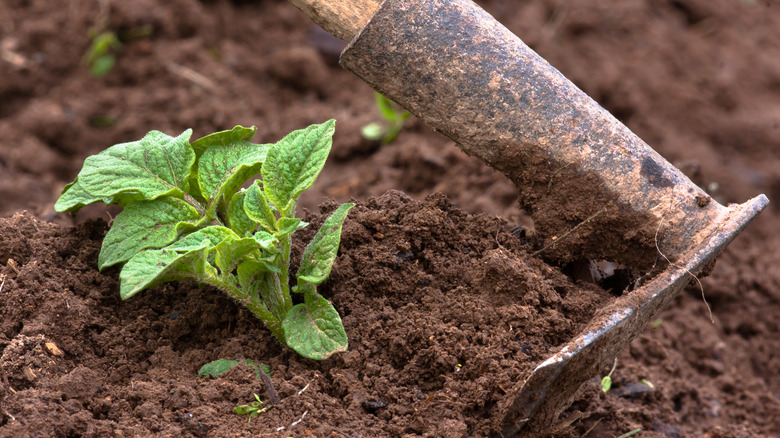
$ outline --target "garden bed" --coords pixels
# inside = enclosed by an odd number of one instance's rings
[[[3,408],[24,420],[7,424],[9,432],[35,431],[46,436],[52,429],[62,436],[91,433],[106,436],[121,432],[137,435],[209,432],[213,436],[230,436],[251,430],[268,432],[284,426],[292,434],[309,431],[319,436],[356,433],[360,436],[397,436],[408,433],[438,436],[488,435],[498,424],[511,396],[537,364],[573,337],[611,295],[595,286],[578,285],[540,260],[528,257],[519,238],[507,232],[502,221],[483,215],[472,216],[455,209],[442,194],[418,202],[395,190],[356,206],[343,228],[341,253],[323,293],[341,313],[350,343],[350,351],[320,362],[304,359],[279,344],[259,321],[217,291],[192,284],[161,286],[123,303],[117,296],[117,270],[95,271],[96,258],[106,225],[102,220],[67,229],[20,214],[0,222],[5,284],[3,332],[12,335],[0,362],[0,369],[16,393],[6,399]],[[197,377],[199,367],[216,359],[247,359],[270,366],[272,390],[244,366],[216,379]],[[232,412],[234,406],[250,403],[257,392],[268,403],[273,390],[282,401],[249,423]],[[293,259],[299,259],[310,230],[294,243]],[[312,228],[317,229],[323,217],[311,216]],[[306,422],[294,428],[291,423],[305,415]]]
[[[360,127],[378,118],[371,89],[335,64],[341,45],[315,29],[303,14],[284,1],[67,2],[14,0],[0,4],[0,239],[0,436],[284,436],[321,435],[390,436],[484,436],[492,428],[509,394],[537,364],[574,335],[611,294],[528,255],[533,225],[516,205],[515,189],[506,179],[412,118],[394,143],[383,145],[360,138]],[[331,118],[338,120],[332,155],[317,185],[300,200],[316,230],[323,200],[359,202],[345,224],[342,250],[329,282],[321,289],[343,316],[351,350],[320,363],[304,360],[275,343],[259,321],[217,291],[188,284],[165,285],[124,302],[118,298],[118,269],[96,270],[97,251],[113,211],[91,206],[74,217],[55,214],[52,207],[64,184],[73,179],[85,157],[116,143],[138,139],[153,128],[173,135],[195,127],[194,138],[239,124],[259,126],[256,142],[274,142],[287,132]],[[779,10],[766,1],[578,2],[536,0],[517,4],[495,0],[479,3],[722,203],[741,202],[761,192],[774,201],[780,192],[780,79]],[[562,436],[616,436],[641,427],[641,437],[710,436],[772,436],[780,432],[779,378],[780,252],[776,201],[729,247],[702,286],[716,323],[712,324],[698,284],[687,289],[618,359],[612,391],[603,394],[595,378],[554,429]],[[282,402],[249,422],[232,408],[253,401],[255,392],[268,403],[267,387],[243,364],[218,378],[197,378],[199,366],[218,358],[251,360],[271,366],[271,381]],[[89,29],[102,19],[122,40],[113,70],[103,77],[92,77],[81,61],[90,44]]]

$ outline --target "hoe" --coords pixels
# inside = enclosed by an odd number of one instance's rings
[[[385,96],[403,106],[435,130],[454,140],[462,150],[505,174],[518,188],[520,205],[532,215],[537,233],[546,240],[545,256],[561,264],[581,260],[604,260],[654,275],[601,311],[578,336],[536,367],[532,374],[510,395],[514,401],[501,413],[499,437],[545,430],[572,401],[583,383],[595,377],[694,277],[709,273],[717,256],[769,202],[764,194],[738,205],[722,206],[481,8],[470,0],[289,0],[326,31],[350,43],[341,55],[340,64]]]

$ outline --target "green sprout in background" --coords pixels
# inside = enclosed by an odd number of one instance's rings
[[[109,30],[109,23],[110,5],[108,0],[98,0],[98,10],[94,26],[88,28],[87,35],[91,39],[91,44],[83,58],[83,63],[89,68],[90,72],[93,76],[102,76],[110,72],[116,61],[116,54],[121,46],[119,39],[116,33]]]
[[[363,137],[370,140],[381,141],[385,144],[391,143],[398,135],[402,129],[405,121],[411,116],[410,112],[405,110],[398,105],[379,93],[375,93],[375,100],[377,109],[384,120],[381,122],[373,122],[366,125],[360,130]]]
[[[122,46],[121,42],[130,42],[150,38],[153,31],[152,25],[142,25],[130,29],[118,32],[107,30],[98,30],[104,28],[101,26],[95,26],[88,31],[88,36],[91,38],[92,42],[83,59],[84,64],[90,69],[90,73],[94,76],[103,76],[109,73],[113,68],[116,62],[118,53]]]
[[[84,57],[84,63],[90,68],[90,73],[94,76],[103,76],[110,72],[116,61],[116,52],[121,46],[118,37],[114,32],[108,31],[100,33],[91,31],[92,43]]]

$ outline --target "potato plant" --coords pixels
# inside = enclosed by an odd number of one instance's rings
[[[330,215],[306,248],[293,285],[290,284],[290,255],[292,234],[308,224],[295,217],[296,202],[301,193],[312,186],[324,165],[331,147],[336,121],[332,120],[289,133],[275,144],[257,144],[250,142],[257,129],[237,126],[231,130],[214,133],[190,143],[191,129],[174,138],[158,131],[151,131],[139,141],[118,144],[87,158],[77,178],[65,187],[55,206],[56,211],[74,211],[94,202],[122,205],[124,209],[115,219],[103,242],[98,261],[99,270],[121,263],[120,294],[123,300],[163,282],[187,280],[216,287],[240,303],[261,320],[278,340],[305,357],[319,360],[346,350],[348,342],[340,317],[330,302],[317,292],[317,287],[328,278],[339,247],[342,224],[353,204],[344,203]],[[262,176],[246,189],[241,188],[258,173]],[[293,304],[293,294],[302,294],[302,302]]]

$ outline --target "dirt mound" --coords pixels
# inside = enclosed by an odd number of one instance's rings
[[[397,436],[407,433],[441,436],[487,435],[497,424],[507,397],[555,347],[569,340],[611,295],[594,286],[575,285],[556,269],[526,255],[521,241],[499,220],[483,215],[469,215],[453,207],[442,194],[415,201],[398,191],[358,204],[344,225],[341,251],[330,281],[320,290],[340,310],[350,342],[350,351],[320,363],[304,359],[279,346],[262,324],[217,291],[188,284],[162,286],[123,303],[117,297],[116,271],[97,272],[94,267],[106,225],[102,220],[68,228],[41,222],[26,214],[0,220],[4,289],[0,299],[4,350],[0,365],[9,391],[2,396],[4,409],[25,421],[5,421],[3,436],[137,435],[208,432],[212,436],[273,432],[281,426],[322,436],[334,433],[367,436]],[[218,379],[197,378],[198,367],[214,359],[244,359],[268,364],[280,403],[248,425],[243,417],[233,416],[232,407],[252,401],[254,392],[264,395],[268,388],[244,367]],[[313,215],[307,218],[313,225],[294,242],[296,259],[325,216]],[[332,202],[323,206],[323,214],[338,206]],[[305,414],[305,421],[296,426],[291,425]]]

